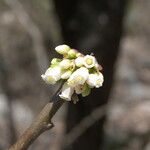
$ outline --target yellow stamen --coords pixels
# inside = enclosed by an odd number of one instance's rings
[[[92,65],[93,64],[93,60],[89,58],[88,59],[87,57],[86,62],[88,65]]]

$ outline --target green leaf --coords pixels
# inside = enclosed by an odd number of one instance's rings
[[[88,96],[91,92],[91,89],[86,83],[83,88],[82,96],[84,97]]]

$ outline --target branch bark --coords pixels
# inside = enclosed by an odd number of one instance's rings
[[[65,100],[60,99],[58,95],[56,94],[55,94],[52,99],[53,101],[50,102],[45,105],[45,106],[39,114],[35,121],[31,124],[31,125],[23,134],[14,145],[9,148],[8,150],[27,150],[30,145],[34,142],[36,138],[45,131],[50,129],[54,126],[52,122],[51,121],[52,118],[61,106],[63,105],[64,101]]]

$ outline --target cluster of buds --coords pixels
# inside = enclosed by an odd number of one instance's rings
[[[98,88],[102,86],[104,80],[103,76],[101,72],[101,67],[98,63],[96,59],[93,55],[84,55],[78,52],[77,50],[73,49],[66,45],[60,45],[55,48],[56,52],[57,52],[63,56],[63,59],[55,58],[52,59],[50,67],[46,70],[45,74],[41,75],[42,79],[48,84],[56,84],[59,80],[64,80],[64,85],[62,86],[61,93],[58,95],[63,99],[69,101],[73,100],[72,99],[72,95],[75,94],[73,93],[80,94],[84,97],[89,95],[91,91],[92,88]]]

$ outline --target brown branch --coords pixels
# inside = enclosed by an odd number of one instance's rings
[[[53,123],[51,121],[52,118],[58,110],[62,105],[65,102],[61,99],[60,99],[58,95],[55,95],[52,102],[47,103],[40,113],[37,118],[31,125],[23,134],[13,146],[12,146],[7,150],[27,150],[29,146],[33,143],[36,138],[45,131],[51,129],[53,127]]]

